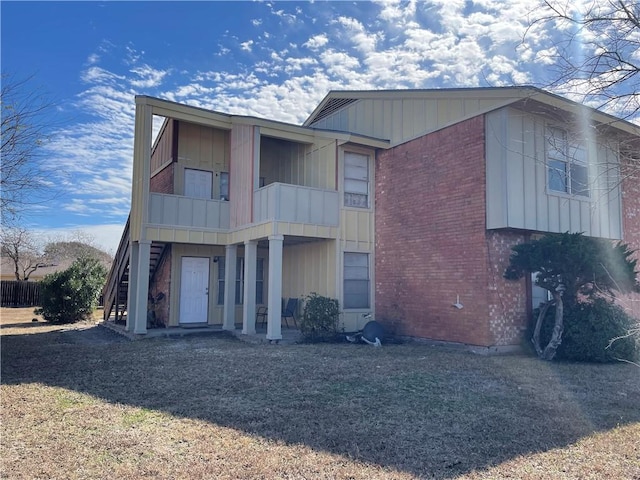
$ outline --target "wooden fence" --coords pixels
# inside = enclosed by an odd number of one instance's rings
[[[39,282],[13,281],[0,281],[0,303],[2,307],[32,307],[39,306],[40,302],[40,286]]]

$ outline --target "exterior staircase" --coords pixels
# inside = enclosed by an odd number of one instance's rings
[[[118,248],[103,290],[104,304],[104,321],[110,320],[112,314],[115,314],[114,323],[125,323],[125,315],[128,305],[128,293],[130,269],[130,256],[131,252],[130,235],[130,215],[126,223]],[[152,277],[165,249],[166,244],[160,243],[153,243],[151,246],[149,271],[150,279]]]

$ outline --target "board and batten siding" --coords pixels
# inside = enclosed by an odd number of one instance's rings
[[[174,133],[176,126],[176,121],[172,119],[167,119],[163,124],[157,140],[152,149],[150,170],[152,175],[174,160],[175,151],[174,150]]]
[[[230,188],[230,227],[235,228],[252,223],[254,179],[256,160],[255,155],[259,153],[259,128],[249,125],[235,124],[232,129],[231,134]]]
[[[545,119],[510,107],[486,114],[486,215],[487,229],[512,228],[546,232],[582,232],[590,236],[617,239],[622,238],[620,190],[617,186],[617,160],[611,150],[597,144],[592,138],[587,146],[589,162],[590,197],[575,196],[547,191],[547,175],[545,151]]]
[[[260,177],[264,177],[265,185],[276,182],[325,189],[336,189],[335,182],[336,173],[335,150],[335,141],[331,139],[321,139],[313,144],[305,144],[286,140],[267,137],[262,137],[260,143],[261,154],[260,159]]]
[[[283,273],[282,296],[304,298],[312,292],[333,298],[337,297],[337,282],[336,265],[337,245],[334,240],[326,240],[289,245],[286,246],[283,253]]]
[[[178,167],[175,172],[174,192],[179,195],[184,195],[184,169],[194,169],[213,172],[212,198],[219,199],[219,172],[229,172],[230,156],[230,136],[229,131],[185,122],[180,122],[178,126]]]
[[[495,105],[497,100],[493,99],[463,98],[460,94],[453,94],[447,97],[433,98],[418,97],[391,99],[361,99],[318,121],[313,123],[313,127],[318,128],[356,133],[376,138],[389,139],[392,145],[396,145],[481,113]]]

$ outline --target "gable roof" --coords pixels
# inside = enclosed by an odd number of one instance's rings
[[[375,101],[398,102],[406,101],[411,102],[438,101],[455,99],[464,103],[476,102],[473,108],[467,110],[463,107],[459,113],[448,120],[448,125],[510,105],[527,110],[526,102],[533,101],[538,105],[553,110],[557,109],[575,114],[582,114],[586,109],[592,120],[615,128],[633,135],[640,136],[640,126],[593,108],[581,104],[533,86],[514,86],[512,87],[492,87],[437,89],[373,90],[331,90],[302,125],[305,126],[315,126],[323,128],[334,128],[344,126],[345,121],[333,122],[334,126],[329,126],[332,117],[336,118],[354,108],[357,102]]]

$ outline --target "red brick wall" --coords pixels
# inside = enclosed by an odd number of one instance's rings
[[[155,193],[174,194],[174,171],[175,163],[170,163],[150,179],[150,191]]]
[[[524,279],[520,281],[507,281],[502,277],[508,265],[513,246],[529,240],[529,235],[524,233],[512,231],[487,231],[487,243],[488,284],[487,288],[489,307],[489,323],[492,345],[518,345],[523,337],[531,313],[528,308],[530,301],[527,290],[531,288]]]
[[[622,208],[623,242],[629,245],[632,250],[635,250],[634,258],[638,260],[637,269],[640,268],[640,170],[636,159],[635,168],[623,167],[622,198]],[[619,303],[631,314],[640,320],[640,294],[627,295],[620,296]]]
[[[156,320],[166,326],[169,325],[170,286],[171,280],[171,245],[168,244],[152,278],[149,290],[151,295],[156,298],[160,292],[164,294],[164,298],[156,304]]]
[[[524,281],[508,284],[502,277],[504,259],[511,244],[518,239],[511,234],[487,233],[485,229],[485,207],[484,118],[479,116],[379,153],[376,161],[376,316],[396,334],[486,346],[519,343],[514,333],[525,321],[525,296]],[[453,307],[458,295],[465,308],[459,309]],[[489,260],[499,262],[495,267],[489,268]],[[518,302],[515,308],[507,304],[514,299]]]

